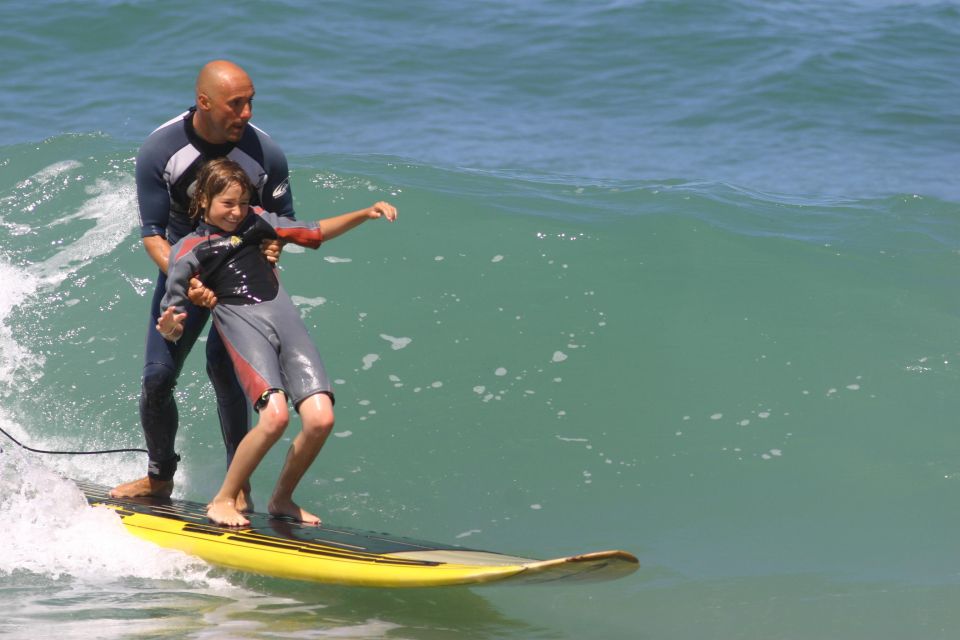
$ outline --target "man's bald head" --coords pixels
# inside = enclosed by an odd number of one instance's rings
[[[252,114],[252,101],[255,93],[253,84],[247,73],[239,66],[227,60],[215,60],[204,65],[197,77],[196,86],[196,104],[197,110],[194,116],[194,128],[200,136],[209,142],[217,144],[239,141]]]
[[[196,91],[198,98],[202,93],[209,96],[221,92],[226,88],[238,85],[248,85],[252,87],[252,82],[249,76],[239,65],[227,60],[216,60],[208,63],[200,70],[196,82]]]

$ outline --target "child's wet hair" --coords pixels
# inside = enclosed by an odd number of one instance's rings
[[[247,194],[253,194],[253,186],[248,176],[239,164],[226,158],[218,158],[210,161],[203,165],[197,176],[194,192],[192,196],[189,213],[192,220],[202,216],[206,206],[219,194],[235,183],[240,185]]]

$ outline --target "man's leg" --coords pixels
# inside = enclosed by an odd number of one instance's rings
[[[237,378],[232,360],[215,325],[210,330],[206,347],[207,362],[206,371],[216,393],[218,415],[227,458],[227,467],[231,462],[237,448],[249,429],[249,421],[248,400]]]
[[[165,497],[170,495],[173,487],[173,478],[179,458],[174,449],[178,423],[178,412],[174,397],[174,390],[179,373],[188,354],[203,328],[209,315],[208,310],[192,306],[188,307],[183,336],[175,343],[166,341],[156,330],[155,325],[160,314],[159,305],[166,289],[166,274],[159,274],[152,301],[146,340],[145,357],[139,406],[141,422],[147,447],[149,459],[147,476],[115,487],[110,494],[115,497],[129,497],[149,495]]]

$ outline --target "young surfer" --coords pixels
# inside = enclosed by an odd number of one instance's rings
[[[262,240],[275,238],[313,249],[369,220],[383,217],[390,221],[396,220],[397,210],[386,202],[316,222],[299,222],[250,206],[252,184],[240,165],[228,159],[211,160],[200,171],[190,213],[201,220],[196,230],[182,239],[171,249],[166,292],[156,330],[167,340],[175,342],[184,332],[189,281],[196,274],[219,300],[211,315],[227,347],[243,389],[259,413],[259,420],[239,444],[221,488],[208,506],[208,517],[217,524],[243,526],[250,523],[238,509],[234,500],[270,447],[280,438],[289,421],[288,398],[301,416],[302,430],[293,440],[267,508],[271,514],[291,517],[302,522],[319,524],[320,518],[295,504],[291,494],[324,444],[334,425],[333,394],[323,363],[298,312],[260,249]]]

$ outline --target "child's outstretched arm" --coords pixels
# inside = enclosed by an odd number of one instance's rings
[[[187,312],[182,312],[178,313],[176,306],[169,306],[160,316],[156,325],[158,331],[167,341],[176,342],[182,336],[184,328],[184,321],[187,316]]]
[[[358,226],[368,220],[383,217],[392,223],[397,217],[397,209],[389,203],[380,201],[370,207],[319,221],[319,225],[324,241],[328,241]]]

